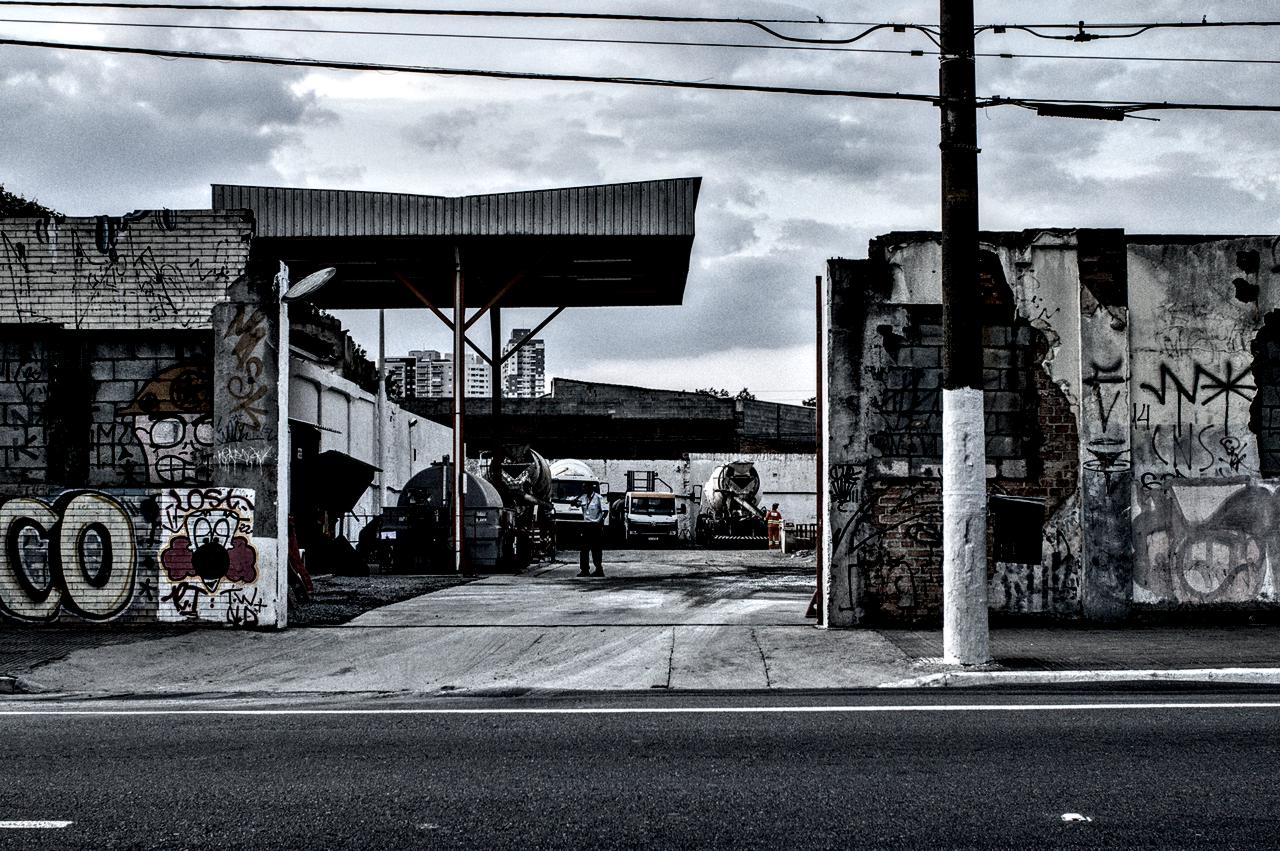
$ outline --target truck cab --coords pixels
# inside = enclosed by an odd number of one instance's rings
[[[648,542],[672,544],[678,542],[678,515],[687,509],[682,505],[678,506],[678,500],[675,494],[667,492],[627,491],[620,502],[621,535],[624,544],[643,541]]]
[[[593,483],[600,487],[602,494],[607,494],[607,485],[602,485],[596,476],[585,462],[575,459],[561,459],[551,463],[551,501],[553,505],[557,537],[562,538],[572,538],[581,531],[583,525],[582,512],[575,502],[579,496],[583,494],[588,483]]]

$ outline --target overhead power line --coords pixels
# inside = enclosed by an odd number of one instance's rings
[[[863,22],[851,24],[866,27],[863,31],[850,37],[829,39],[787,35],[774,28],[774,24],[829,24],[823,19],[765,19],[729,17],[639,14],[635,13],[540,11],[523,11],[488,9],[425,9],[413,7],[345,6],[322,6],[302,4],[213,4],[170,2],[93,2],[89,0],[0,0],[0,6],[142,10],[224,11],[235,12],[303,12],[313,14],[369,14],[450,17],[473,17],[507,19],[542,19],[622,22],[724,24],[753,27],[781,40],[807,44],[851,44],[882,30],[921,32],[937,44],[937,36],[934,28],[911,24]]]
[[[1109,39],[1131,38],[1151,31],[1163,29],[1205,29],[1275,27],[1280,26],[1280,21],[1224,21],[1210,22],[1205,18],[1198,22],[1173,22],[1087,23],[1081,20],[1075,23],[1021,24],[992,24],[975,27],[975,34],[990,32],[998,34],[1017,30],[1042,39],[1082,42]],[[1049,34],[1040,30],[1075,30],[1068,34]],[[1127,32],[1110,32],[1116,30],[1130,30]],[[1092,32],[1088,30],[1099,30],[1107,32]]]
[[[505,71],[422,66],[240,54],[233,54],[122,46],[68,43],[0,38],[0,45],[90,52],[140,55],[171,59],[187,59],[280,66],[359,71],[370,71],[443,76],[573,82],[740,92],[750,92],[934,103],[938,99],[934,95],[915,93],[721,83],[648,78]]]
[[[193,30],[265,33],[422,38],[464,40],[487,40],[544,43],[597,44],[780,51],[801,51],[909,56],[918,57],[940,55],[936,50],[874,48],[825,45],[777,44],[757,44],[734,42],[551,36],[505,35],[481,33],[438,32],[217,24],[189,24],[169,22],[135,22],[28,18],[0,18],[0,23],[117,28]],[[1052,54],[996,52],[976,52],[975,56],[980,58],[1198,63],[1215,63],[1257,65],[1280,65],[1280,59],[1218,57]]]
[[[21,18],[0,18],[0,23],[34,24],[153,29],[172,29],[331,35],[392,36],[422,38],[461,39],[561,43],[609,44],[623,45],[727,48],[758,50],[838,52],[908,55],[915,56],[934,55],[938,52],[913,49],[883,49],[840,46],[795,44],[752,44],[737,42],[689,41],[665,39],[637,39],[554,36],[504,35],[481,33],[462,33],[391,30],[361,30],[307,27],[262,26],[217,24],[190,24],[150,22],[94,21],[78,20]]]
[[[720,91],[770,93],[809,96],[917,102],[939,105],[942,99],[935,94],[722,83],[638,77],[601,76],[421,66],[197,51],[0,38],[0,45],[86,52],[139,55],[170,59],[182,59],[338,70],[383,72],[445,76],[623,85]],[[976,105],[981,108],[1009,105],[1035,109],[1043,114],[1067,114],[1048,111],[1056,107],[1092,107],[1099,111],[1108,109],[1128,115],[1143,111],[1213,111],[1280,112],[1280,104],[1240,104],[1151,101],[1132,101],[989,96],[977,98]],[[1098,115],[1081,115],[1077,117],[1102,117]]]

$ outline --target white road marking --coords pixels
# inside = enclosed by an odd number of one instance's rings
[[[1214,709],[1280,709],[1280,702],[1237,702],[1076,703],[1010,704],[892,705],[739,706],[701,707],[551,707],[355,708],[333,709],[309,708],[153,708],[83,709],[56,708],[22,709],[0,708],[0,716],[163,716],[186,715],[271,716],[420,715],[612,715],[721,714],[860,714],[883,713],[1101,711],[1203,710]]]
[[[1092,822],[1092,818],[1078,813],[1064,813],[1061,817],[1062,822]]]
[[[60,829],[65,828],[74,823],[73,821],[55,820],[12,820],[8,821],[0,821],[0,829]]]

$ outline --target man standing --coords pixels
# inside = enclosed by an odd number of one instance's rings
[[[595,571],[589,575],[603,576],[602,561],[602,548],[603,526],[608,513],[608,505],[598,491],[598,485],[594,482],[587,482],[583,493],[575,501],[582,511],[584,523],[581,538],[580,561],[580,576],[588,576],[589,556],[594,559]]]

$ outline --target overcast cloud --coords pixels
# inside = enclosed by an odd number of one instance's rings
[[[860,257],[870,237],[895,229],[936,229],[938,220],[937,111],[923,104],[287,69],[0,47],[0,145],[6,153],[0,179],[8,188],[72,214],[122,213],[135,208],[207,208],[210,182],[257,183],[452,195],[697,175],[703,177],[695,246],[684,306],[569,311],[545,331],[551,374],[667,387],[750,386],[764,398],[795,401],[813,394],[814,279],[831,256]],[[1134,232],[1273,233],[1280,231],[1280,116],[1166,112],[1157,122],[1048,119],[1008,106],[978,116],[983,228],[1118,226]],[[447,66],[932,93],[936,87],[937,57],[839,52],[573,44],[483,40],[0,24],[7,36]],[[978,62],[979,94],[1075,98],[1273,102],[1278,69],[1256,65],[982,57]],[[490,21],[380,16],[274,16],[236,15],[234,23],[501,35],[557,35],[777,44],[751,28]],[[978,51],[1103,56],[1273,57],[1273,31],[1158,31],[1137,38],[1084,44],[1038,39],[1014,32],[980,36]],[[1165,20],[1275,18],[1271,2],[1221,2],[1198,5],[1123,1],[1107,3],[977,3],[979,22]],[[936,3],[617,2],[610,11],[933,23]],[[424,311],[392,313],[388,352],[449,347],[449,337]],[[882,32],[857,47],[930,50],[933,46],[919,34]],[[473,1],[474,7],[602,10],[598,2]],[[84,20],[140,20],[143,16],[71,10],[32,11],[24,16]],[[375,317],[350,311],[342,316],[369,351],[376,350]],[[144,16],[154,22],[226,22],[228,18],[157,11]],[[508,311],[509,326],[538,322],[538,311]],[[795,28],[791,31],[835,36],[861,28]]]

